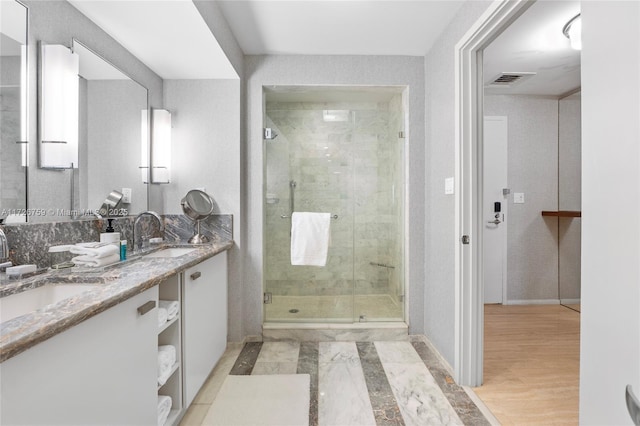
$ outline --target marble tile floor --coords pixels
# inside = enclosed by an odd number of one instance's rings
[[[383,321],[397,321],[403,319],[403,308],[392,297],[386,294],[377,295],[360,295],[354,296],[348,295],[316,296],[298,296],[272,295],[272,304],[265,304],[266,321],[307,322],[327,322],[327,320],[352,322],[357,321],[361,315],[370,320]]]
[[[379,341],[375,342],[257,342],[229,346],[227,350],[182,420],[181,426],[213,424],[210,408],[227,375],[290,374],[310,374],[310,388],[309,425],[329,426],[374,425],[392,426],[461,425],[487,425],[491,424],[462,387],[456,385],[438,358],[423,341]]]

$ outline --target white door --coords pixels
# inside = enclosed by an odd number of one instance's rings
[[[507,251],[506,241],[507,234],[506,221],[507,195],[502,191],[507,187],[507,116],[488,116],[484,118],[483,161],[483,225],[483,261],[484,303],[503,303],[506,296],[506,259]]]

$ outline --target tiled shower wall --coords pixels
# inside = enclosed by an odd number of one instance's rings
[[[403,247],[403,139],[399,138],[399,132],[403,127],[402,101],[399,94],[387,102],[348,102],[322,103],[266,102],[266,125],[274,129],[279,137],[266,142],[266,207],[265,264],[267,291],[281,295],[345,295],[354,294],[388,294],[395,298],[402,293]],[[283,219],[280,215],[290,215],[290,181],[294,181],[295,211],[328,212],[339,216],[331,224],[331,242],[327,267],[294,266],[290,265],[290,219]],[[348,121],[323,121],[323,110],[348,110]],[[387,265],[393,268],[374,265],[370,263]]]

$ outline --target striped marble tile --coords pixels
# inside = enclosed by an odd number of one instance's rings
[[[249,375],[251,374],[262,347],[263,342],[250,342],[245,344],[229,374],[232,375]]]
[[[441,362],[428,346],[423,342],[411,342],[414,348],[426,366],[462,421],[465,425],[484,426],[490,425],[490,423],[485,417],[461,386],[457,385]]]
[[[375,346],[406,425],[410,426],[439,425],[462,425],[462,422],[431,374],[409,342],[375,342]]]
[[[368,393],[367,387],[355,342],[319,342],[319,426],[340,425],[375,425],[376,423]]]
[[[251,374],[253,375],[264,374],[296,374],[300,347],[300,342],[264,342],[258,356]]]
[[[373,342],[357,342],[357,347],[365,378],[372,407],[377,426],[404,426],[405,424],[384,371]]]
[[[301,342],[298,360],[297,374],[309,374],[310,378],[310,394],[309,417],[309,426],[318,426],[318,377],[319,373],[318,369],[319,353],[319,346],[318,342]]]

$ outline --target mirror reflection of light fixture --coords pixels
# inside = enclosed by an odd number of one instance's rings
[[[141,167],[141,176],[144,183],[148,183],[148,174],[150,174],[151,183],[170,183],[171,177],[171,112],[161,109],[151,109],[151,117],[148,122],[147,111],[143,109],[141,123],[142,128],[141,153],[142,164]],[[147,149],[148,145],[147,136],[147,130],[150,124],[151,130],[151,166],[150,173],[148,173],[149,165],[148,166],[149,157]]]
[[[20,91],[20,106],[21,116],[20,120],[21,126],[20,134],[21,152],[21,167],[28,167],[28,105],[27,78],[27,48],[26,44],[21,46],[21,60]]]
[[[39,148],[39,166],[43,168],[66,169],[78,167],[78,142],[79,68],[79,56],[64,45],[40,45],[40,73]]]
[[[581,20],[581,14],[579,13],[566,23],[562,31],[565,36],[570,40],[571,47],[575,50],[581,50],[582,46],[581,35],[581,27],[582,29]]]

